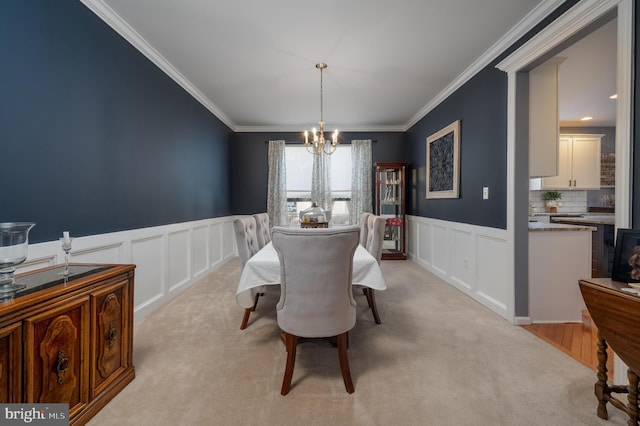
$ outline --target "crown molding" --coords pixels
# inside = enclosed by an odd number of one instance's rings
[[[409,129],[463,85],[495,59],[509,47],[562,4],[565,0],[545,0],[536,7],[520,21],[507,33],[497,42],[493,45],[454,80],[442,91],[427,104],[403,126],[406,132]]]
[[[547,52],[552,47],[556,46],[573,35],[578,31],[591,23],[610,10],[616,7],[619,2],[618,0],[583,0],[572,8],[570,13],[565,14],[559,18],[550,25],[551,28],[559,28],[556,32],[544,31],[534,36],[513,53],[496,65],[497,68],[507,73],[520,70]]]
[[[288,132],[303,133],[305,128],[304,125],[297,126],[293,125],[287,126],[236,126],[234,131],[239,132]],[[383,126],[373,125],[369,126],[363,125],[356,125],[348,127],[340,127],[340,133],[351,132],[405,132],[405,127],[401,125],[395,125]]]
[[[84,5],[150,60],[185,90],[233,131],[236,131],[236,125],[209,99],[199,90],[167,60],[157,51],[139,34],[129,25],[112,9],[101,0],[80,0]]]

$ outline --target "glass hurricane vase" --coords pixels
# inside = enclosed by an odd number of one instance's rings
[[[27,257],[28,241],[28,233],[35,225],[35,223],[21,222],[11,222],[7,223],[0,223],[0,301],[2,301],[13,298],[16,292],[27,286],[16,283],[14,274],[17,266],[25,261]]]

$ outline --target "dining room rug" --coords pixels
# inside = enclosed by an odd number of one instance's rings
[[[134,334],[135,379],[89,422],[90,426],[113,425],[157,426],[218,425],[510,425],[627,425],[626,415],[610,406],[608,422],[597,418],[593,388],[596,378],[593,371],[519,327],[511,324],[412,261],[383,261],[381,265],[388,289],[376,293],[382,324],[376,325],[362,293],[354,293],[358,303],[357,322],[350,334],[348,354],[355,390],[353,394],[346,393],[339,368],[337,349],[325,340],[307,341],[299,345],[291,391],[287,396],[279,395],[287,356],[276,321],[277,288],[272,288],[262,297],[245,330],[238,329],[244,312],[235,302],[235,289],[241,273],[240,262],[235,257],[136,324]]]

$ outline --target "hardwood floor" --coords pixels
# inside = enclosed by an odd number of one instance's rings
[[[597,372],[597,328],[593,323],[587,311],[583,311],[582,316],[582,323],[554,323],[534,324],[521,326],[540,338],[554,346],[593,370]],[[613,377],[613,355],[609,347],[607,367],[609,377]]]

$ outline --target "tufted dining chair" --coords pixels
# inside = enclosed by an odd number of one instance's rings
[[[271,240],[271,233],[269,217],[268,213],[260,213],[252,215],[254,216],[256,222],[257,240],[259,248],[261,248],[268,244]]]
[[[345,387],[348,393],[354,392],[347,356],[347,333],[354,327],[356,320],[356,304],[352,292],[353,255],[359,242],[359,228],[354,226],[335,228],[323,228],[309,229],[273,227],[272,243],[279,257],[281,274],[281,293],[277,308],[277,322],[283,333],[287,354],[287,361],[281,391],[281,395],[286,395],[290,389],[295,363],[298,337],[313,338],[337,336],[337,342],[339,361]]]
[[[366,219],[367,237],[364,246],[369,253],[377,260],[379,265],[381,261],[384,239],[384,235],[386,223],[386,219],[380,216],[370,214]],[[362,288],[367,300],[368,304],[371,309],[376,324],[381,324],[381,322],[376,303],[374,290],[368,287],[364,286]]]
[[[233,224],[239,258],[243,267],[252,256],[259,251],[256,224],[256,219],[252,216],[247,216],[234,219]],[[257,291],[255,295],[254,304],[252,308],[246,308],[244,314],[240,329],[243,330],[246,328],[251,312],[255,311],[261,292]]]
[[[368,217],[372,215],[373,214],[369,212],[365,212],[361,214],[360,223],[360,244],[364,247],[366,247],[367,236],[368,230]]]

